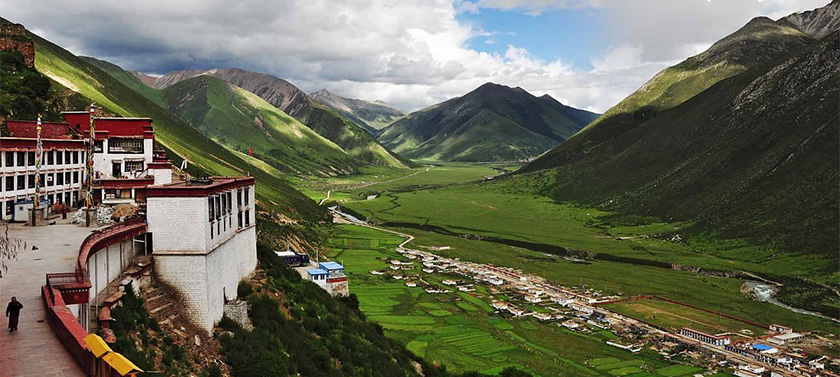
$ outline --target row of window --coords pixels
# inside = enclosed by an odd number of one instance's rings
[[[42,158],[42,165],[53,165],[74,164],[78,164],[82,161],[84,161],[83,152],[79,151],[47,151]],[[16,166],[20,167],[27,166],[36,166],[36,154],[34,151],[30,152],[14,152],[8,151],[5,152],[4,165],[6,167],[11,167]]]
[[[234,201],[233,194],[236,193],[236,199],[237,229],[250,226],[250,187],[222,193],[208,197],[208,219],[210,223],[210,235],[211,239],[225,231],[232,226],[233,202]]]
[[[45,187],[62,186],[66,184],[75,184],[80,183],[81,171],[75,171],[72,172],[40,174],[41,187]],[[0,181],[0,192],[30,189],[35,188],[35,174],[27,175],[7,175],[4,180]]]

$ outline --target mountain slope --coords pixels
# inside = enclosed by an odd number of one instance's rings
[[[657,112],[621,133],[582,133],[522,169],[519,173],[540,172],[553,176],[553,183],[545,189],[556,199],[599,203],[614,210],[696,222],[693,230],[730,237],[746,237],[770,247],[766,255],[732,256],[757,260],[807,254],[809,263],[817,263],[829,274],[837,271],[837,246],[840,242],[837,185],[839,179],[837,141],[840,136],[840,112],[836,100],[840,94],[840,36],[835,32],[819,43],[804,49],[797,43],[787,45],[792,56],[774,63],[762,64],[719,82],[690,99],[668,110]],[[752,53],[751,44],[737,43],[718,53],[735,56]],[[593,131],[608,126],[605,121],[593,126]]]
[[[365,130],[357,126],[334,111],[313,101],[308,95],[287,81],[267,74],[251,72],[238,69],[214,69],[207,71],[198,71],[194,70],[173,72],[162,77],[154,84],[159,88],[165,88],[183,80],[202,74],[216,77],[253,93],[262,98],[272,105],[292,116],[316,132],[343,148],[349,154],[369,164],[397,167],[407,167],[408,163],[392,153],[380,144]]]
[[[36,46],[36,69],[62,85],[87,97],[111,111],[123,116],[140,116],[153,118],[157,142],[170,151],[170,158],[177,163],[181,159],[188,159],[191,166],[197,166],[207,174],[232,175],[252,174],[258,181],[257,190],[259,204],[264,210],[281,213],[285,217],[298,220],[317,220],[325,217],[325,212],[312,201],[278,178],[248,163],[233,153],[204,136],[194,128],[147,98],[128,87],[104,71],[58,46],[34,34],[29,33]]]
[[[775,22],[765,17],[759,17],[752,20],[742,28],[712,45],[709,49],[674,66],[662,70],[635,92],[610,109],[603,115],[565,143],[567,147],[554,149],[547,154],[552,156],[570,151],[585,151],[583,144],[596,145],[607,141],[654,117],[659,113],[682,103],[722,80],[756,66],[773,62],[814,43],[814,39],[789,25]],[[564,156],[561,158],[575,158],[572,156]]]
[[[246,153],[252,148],[256,156],[282,171],[300,174],[315,174],[323,176],[353,173],[359,164],[339,147],[252,93],[214,77],[201,75],[178,83],[165,89],[161,93],[171,111],[197,127],[201,132],[217,142],[234,150]]]
[[[811,36],[817,39],[821,39],[832,32],[840,29],[840,0],[833,0],[831,3],[823,7],[809,11],[795,13],[783,18],[778,21],[783,24],[786,23]]]
[[[595,114],[565,106],[548,96],[537,98],[522,89],[487,83],[465,95],[410,114],[382,130],[378,140],[396,152],[411,158],[471,162],[520,160],[535,157],[569,138],[589,122],[596,118]]]
[[[374,134],[379,130],[387,126],[406,114],[402,111],[383,102],[370,102],[362,100],[342,97],[334,94],[324,89],[311,93],[310,96],[313,100],[334,110],[354,123]]]

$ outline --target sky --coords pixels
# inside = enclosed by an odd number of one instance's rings
[[[110,1],[80,0],[3,0],[0,14],[75,53],[107,60],[124,68],[158,75],[181,69],[240,68],[269,73],[288,80],[308,93],[323,88],[341,96],[370,100],[382,100],[409,112],[464,94],[487,82],[521,87],[536,95],[548,94],[570,106],[602,113],[634,91],[660,70],[700,52],[757,16],[779,17],[825,5],[830,0],[240,0],[132,0]]]

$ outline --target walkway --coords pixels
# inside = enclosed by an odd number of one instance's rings
[[[10,224],[9,229],[10,237],[26,240],[27,250],[20,250],[17,259],[8,263],[9,270],[0,279],[0,304],[3,310],[13,295],[24,305],[21,315],[19,331],[9,335],[7,330],[7,320],[4,316],[0,317],[0,376],[6,377],[65,376],[72,377],[85,375],[54,334],[45,320],[44,306],[40,294],[41,286],[45,284],[45,274],[56,272],[73,272],[75,268],[80,244],[91,230],[67,223],[67,220],[60,220],[58,225],[31,228],[18,224]],[[33,246],[39,249],[33,251]]]

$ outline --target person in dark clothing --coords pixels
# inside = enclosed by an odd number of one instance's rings
[[[7,306],[5,314],[9,319],[8,329],[10,333],[18,330],[18,326],[20,310],[24,307],[19,301],[17,301],[16,297],[12,297],[11,300]]]

